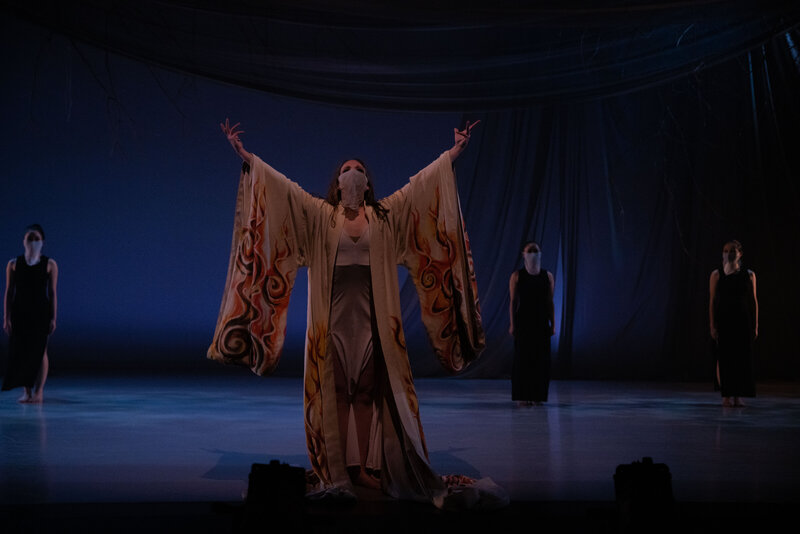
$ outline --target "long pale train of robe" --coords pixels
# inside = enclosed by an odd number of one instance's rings
[[[241,172],[229,267],[219,317],[208,357],[222,362],[246,365],[259,375],[270,374],[278,363],[285,336],[288,303],[298,267],[307,265],[309,282],[304,383],[304,420],[310,464],[320,481],[320,490],[352,490],[339,435],[333,367],[328,348],[328,323],[333,272],[345,211],[311,195],[254,155],[251,170]],[[385,221],[368,205],[365,212],[370,226],[370,265],[375,316],[390,389],[381,402],[382,452],[381,480],[385,491],[396,498],[430,501],[442,507],[448,488],[430,467],[403,332],[396,265],[406,265],[418,292],[422,317],[435,353],[443,366],[453,373],[461,370],[480,355],[484,340],[471,254],[461,215],[455,177],[449,155],[445,152],[396,192],[380,202],[388,211]]]

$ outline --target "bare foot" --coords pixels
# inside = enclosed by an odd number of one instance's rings
[[[730,407],[734,405],[733,404],[730,398],[731,397],[724,397],[722,402],[722,406],[726,407]]]
[[[31,396],[29,401],[27,402],[30,403],[35,404],[39,404],[43,402],[43,395],[42,393],[38,393]]]
[[[744,407],[745,405],[745,404],[740,398],[736,397],[735,396],[733,405],[736,407]]]
[[[32,398],[29,392],[26,391],[18,400],[19,403],[30,403]]]
[[[381,485],[380,480],[373,476],[367,473],[363,470],[360,470],[355,482],[356,485],[365,487],[377,490],[381,490]]]

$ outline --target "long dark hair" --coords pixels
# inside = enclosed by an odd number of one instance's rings
[[[341,169],[345,162],[352,160],[359,162],[364,168],[368,184],[368,188],[364,196],[365,204],[371,206],[379,217],[385,220],[388,211],[375,197],[372,179],[372,175],[367,165],[360,158],[348,158],[341,161],[333,171],[332,176],[325,199],[331,206],[338,206],[341,200],[338,181]]]

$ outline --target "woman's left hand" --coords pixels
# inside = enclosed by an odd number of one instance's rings
[[[51,319],[49,327],[49,330],[48,335],[53,334],[53,333],[56,329],[56,319]]]

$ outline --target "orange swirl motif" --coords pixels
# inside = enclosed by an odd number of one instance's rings
[[[306,354],[306,363],[304,383],[304,418],[308,455],[313,470],[324,484],[331,484],[331,479],[322,430],[322,422],[323,402],[321,389],[320,362],[324,359],[327,349],[327,331],[324,325],[316,324],[308,331]]]
[[[234,258],[231,285],[234,289],[227,317],[223,322],[217,348],[226,363],[246,364],[259,374],[270,374],[278,364],[286,328],[286,315],[295,272],[289,229],[285,221],[280,230],[280,237],[270,242],[271,262],[264,256],[264,240],[266,220],[262,208],[251,215],[248,225],[242,228],[242,234]]]
[[[424,453],[427,459],[428,453],[421,421],[419,410],[419,404],[414,385],[410,365],[406,357],[405,364],[407,368],[405,372],[400,374],[403,381],[403,388],[408,407],[411,414],[417,423],[419,433]],[[406,349],[401,319],[391,315],[390,319],[392,332],[392,338],[397,345],[402,348],[404,354]]]
[[[461,356],[458,320],[458,292],[462,290],[458,279],[454,277],[452,268],[459,260],[456,242],[458,237],[448,235],[440,216],[440,193],[438,187],[434,194],[434,200],[424,217],[417,210],[412,211],[412,230],[410,271],[417,285],[423,321],[426,325],[431,343],[438,359],[445,368],[451,371],[460,371],[464,366],[464,361]]]
[[[391,324],[392,334],[393,332],[392,338],[396,345],[404,352],[406,351],[406,345],[402,326],[402,322],[400,318],[393,316],[390,317]]]
[[[469,280],[471,286],[475,307],[474,313],[476,313],[479,324],[481,320],[480,302],[478,296],[477,281],[474,266],[469,237],[463,222],[462,220],[462,229],[464,240],[465,250],[467,261]]]

